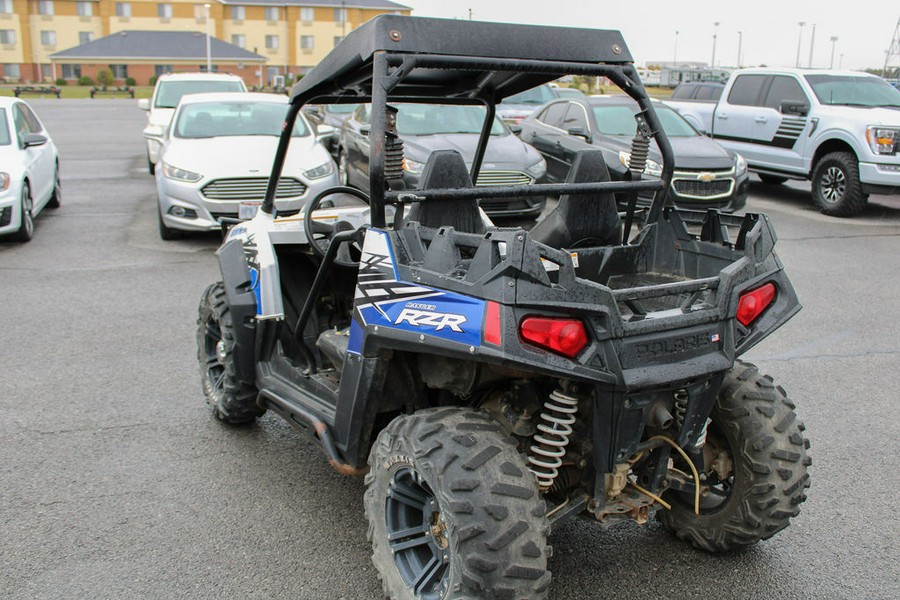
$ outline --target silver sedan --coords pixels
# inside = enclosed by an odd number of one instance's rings
[[[159,232],[164,241],[181,237],[185,231],[203,231],[219,229],[222,217],[250,219],[263,199],[288,104],[286,97],[272,94],[246,93],[191,94],[182,98],[167,132],[156,174],[159,209]],[[283,216],[298,213],[305,204],[323,190],[337,185],[336,167],[330,155],[319,142],[313,128],[299,115],[276,192],[276,211]]]

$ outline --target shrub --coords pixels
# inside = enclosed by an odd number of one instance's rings
[[[81,76],[78,80],[78,85],[85,86],[92,86],[94,83],[92,79],[90,77],[86,76]]]
[[[103,68],[98,71],[97,76],[97,82],[101,85],[105,86],[109,86],[114,83],[114,79],[111,70],[107,68]]]
[[[149,80],[149,85],[151,86],[155,86],[156,83],[158,78],[154,75],[155,76],[151,76]]]
[[[130,86],[135,86],[136,84],[136,80],[132,77],[127,77],[125,80],[125,85]]]
[[[65,79],[60,77],[61,78],[57,78],[55,82],[57,86],[63,86],[67,85],[67,81]]]

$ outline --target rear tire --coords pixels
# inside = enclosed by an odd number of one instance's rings
[[[764,174],[757,174],[762,183],[769,185],[780,185],[788,181],[788,178],[779,176]]]
[[[23,242],[28,242],[33,238],[34,230],[33,202],[30,191],[30,187],[26,181],[23,184],[20,199],[21,223],[19,229],[10,236],[14,241]]]
[[[708,464],[705,470],[710,493],[701,499],[701,515],[694,514],[693,494],[670,491],[664,497],[672,503],[672,509],[658,511],[659,520],[678,538],[689,542],[696,548],[710,552],[724,552],[751,545],[771,537],[788,526],[791,518],[797,516],[810,484],[807,469],[811,462],[807,455],[809,443],[804,434],[805,426],[796,419],[795,406],[769,376],[760,374],[754,365],[738,361],[726,377],[710,416],[711,421],[707,437],[707,451],[717,449],[727,457],[718,468],[730,467],[730,477],[724,477]]]
[[[233,353],[235,340],[233,324],[224,286],[222,282],[217,282],[206,289],[200,301],[197,335],[198,353],[202,387],[207,402],[212,408],[215,418],[229,424],[241,424],[251,422],[266,412],[261,408],[256,403],[258,393],[256,388],[239,382],[235,375],[234,357]]]
[[[840,217],[849,217],[860,213],[864,208],[869,197],[863,193],[859,175],[858,160],[852,152],[833,152],[822,157],[814,168],[812,176],[812,193],[816,205],[823,214]]]
[[[500,427],[484,414],[461,408],[428,409],[396,418],[379,435],[371,451],[364,504],[369,523],[368,536],[373,546],[373,562],[383,583],[385,596],[395,600],[459,598],[536,599],[546,598],[551,575],[547,569],[549,525],[537,484],[518,452],[514,440],[502,433]]]
[[[149,154],[147,157],[147,166],[149,174],[154,175],[155,175],[155,171],[156,165],[150,159]]]

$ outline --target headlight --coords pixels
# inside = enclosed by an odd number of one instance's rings
[[[890,155],[895,153],[894,149],[900,139],[900,129],[887,128],[878,126],[869,126],[866,130],[866,138],[874,154]]]
[[[735,153],[735,176],[739,177],[746,173],[747,169],[747,164],[746,160],[742,155]]]
[[[644,173],[651,176],[660,177],[662,173],[662,168],[660,164],[655,161],[648,159],[645,164]],[[629,152],[620,151],[619,156],[619,160],[626,168],[630,168],[630,164],[631,156]]]
[[[304,174],[308,179],[318,179],[327,176],[334,172],[334,165],[333,161],[329,159],[328,161],[312,169],[305,171]]]
[[[178,168],[162,162],[163,175],[168,178],[173,180],[193,183],[202,179],[202,175],[197,173]]]
[[[546,172],[546,161],[542,156],[537,162],[526,168],[526,172],[537,180],[544,176]]]
[[[403,169],[408,172],[414,174],[421,174],[426,164],[415,161],[408,158],[404,158],[402,165]]]
[[[0,172],[0,191],[4,191],[8,189],[10,182],[10,178],[9,174],[4,172]]]

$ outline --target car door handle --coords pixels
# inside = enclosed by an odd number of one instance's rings
[[[728,114],[726,113],[718,113],[716,116],[717,118],[725,120],[726,119],[728,119]]]
[[[765,123],[767,122],[767,118],[763,116],[759,116],[754,118],[755,122],[760,123]]]

